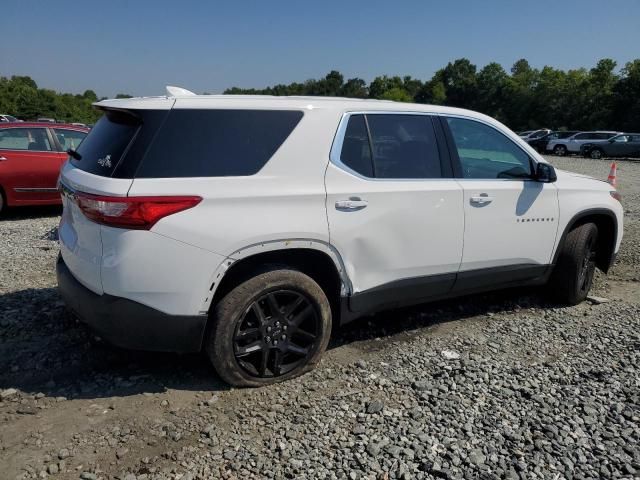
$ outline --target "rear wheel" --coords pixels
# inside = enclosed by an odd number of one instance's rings
[[[589,154],[591,159],[600,159],[603,157],[603,153],[601,149],[599,148],[592,148]]]
[[[1,186],[0,189],[0,215],[4,209],[5,205],[4,192]]]
[[[331,310],[329,302],[323,290],[313,279],[301,272],[282,268],[275,268],[259,274],[235,287],[218,302],[212,313],[212,324],[205,348],[214,367],[221,378],[232,385],[254,387],[283,381],[300,375],[312,369],[319,361],[328,344],[331,330]]]
[[[556,145],[553,149],[553,151],[554,155],[561,156],[562,156],[566,155],[567,151],[566,147],[563,145]]]
[[[598,236],[598,229],[594,223],[586,223],[575,228],[568,233],[564,242],[551,278],[550,285],[553,295],[561,302],[571,305],[575,305],[585,300],[592,285],[595,272]]]

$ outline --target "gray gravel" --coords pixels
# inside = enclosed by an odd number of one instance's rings
[[[639,277],[640,225],[640,163],[619,162],[619,180],[626,211],[625,237],[617,265],[609,276],[597,276],[594,295],[603,298],[565,309],[549,303],[539,290],[520,290],[477,296],[381,314],[355,322],[338,332],[324,361],[314,372],[288,383],[255,390],[232,390],[219,382],[204,359],[197,355],[183,356],[122,351],[104,344],[67,314],[54,288],[56,210],[14,211],[0,223],[0,478],[120,479],[299,478],[391,479],[396,478],[498,478],[523,479],[640,478],[640,290]],[[606,178],[610,162],[550,157],[555,166]]]

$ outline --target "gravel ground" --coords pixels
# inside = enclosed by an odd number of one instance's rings
[[[121,351],[104,344],[67,314],[55,290],[56,227],[59,209],[15,210],[0,221],[0,478],[141,479],[280,478],[410,479],[415,478],[498,478],[521,479],[640,478],[640,269],[640,163],[619,162],[618,176],[626,212],[625,239],[613,273],[597,277],[594,294],[609,299],[607,303],[590,302],[564,309],[548,303],[540,291],[528,289],[476,296],[386,313],[358,321],[337,332],[326,357],[316,371],[284,384],[253,390],[231,390],[219,381],[203,357]],[[606,179],[610,162],[549,157],[556,166]]]

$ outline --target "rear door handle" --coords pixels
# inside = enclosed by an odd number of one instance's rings
[[[355,211],[363,209],[367,207],[368,202],[357,197],[353,197],[347,200],[340,200],[335,202],[335,207],[337,210],[350,211]]]
[[[470,199],[471,204],[481,206],[489,204],[493,201],[493,197],[488,196],[488,194],[481,194],[478,196],[472,196]]]

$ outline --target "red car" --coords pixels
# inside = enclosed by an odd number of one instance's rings
[[[76,149],[88,133],[88,128],[65,124],[16,122],[0,124],[0,212],[7,206],[60,204],[61,200],[56,184],[61,167],[67,158],[66,150],[70,148]]]

